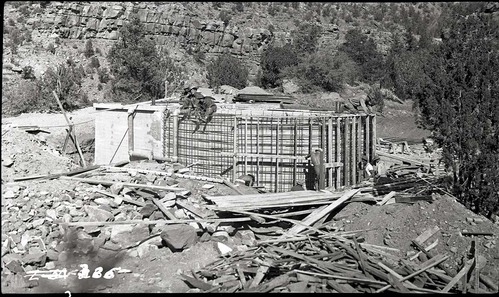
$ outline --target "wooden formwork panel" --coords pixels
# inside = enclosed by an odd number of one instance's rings
[[[95,163],[100,165],[114,163],[129,160],[130,126],[128,109],[118,109],[116,110],[108,110],[99,112],[96,116],[95,123]],[[152,154],[155,156],[163,156],[163,115],[161,111],[143,110],[137,110],[130,116],[133,116],[133,150],[138,153],[147,154]]]
[[[213,119],[206,127],[206,131],[202,132],[203,126],[195,132],[195,124],[188,120],[178,123],[177,132],[173,132],[175,117],[164,118],[164,146],[165,156],[174,157],[174,142],[172,138],[176,139],[178,161],[186,165],[195,164],[191,169],[196,173],[211,176],[223,176],[233,180],[242,174],[253,174],[256,179],[256,185],[265,187],[267,191],[277,192],[289,190],[298,180],[310,180],[309,175],[314,172],[309,161],[303,158],[317,148],[323,149],[326,163],[335,164],[340,162],[341,166],[333,166],[326,170],[326,186],[334,188],[356,184],[363,180],[363,172],[359,166],[363,155],[372,156],[374,117],[370,115],[330,116],[288,116],[278,117],[260,116],[252,114],[216,114]],[[307,188],[313,187],[313,183],[307,182]]]

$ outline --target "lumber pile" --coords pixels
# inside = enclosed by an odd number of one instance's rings
[[[419,265],[397,256],[397,250],[389,247],[363,244],[361,238],[352,233],[331,232],[327,234],[302,236],[279,241],[275,240],[260,241],[255,246],[243,251],[230,253],[230,256],[223,257],[195,272],[190,276],[184,273],[180,277],[193,287],[197,288],[204,292],[216,292],[231,293],[235,292],[254,293],[282,292],[305,293],[378,293],[386,291],[402,293],[435,293],[462,292],[471,287],[477,292],[487,292],[484,288],[487,284],[476,270],[473,277],[463,280],[466,274],[471,275],[477,256],[472,253],[457,275],[449,275],[438,267],[450,257],[445,254],[436,254],[427,261]]]
[[[229,210],[233,209],[240,210],[251,210],[275,208],[282,208],[300,206],[312,206],[316,205],[327,204],[337,199],[342,196],[342,193],[325,191],[320,192],[308,190],[306,191],[288,192],[245,195],[223,196],[204,196],[204,198],[216,204],[216,207],[210,207],[219,210]]]

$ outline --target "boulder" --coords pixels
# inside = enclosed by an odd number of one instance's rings
[[[242,244],[248,246],[255,246],[257,243],[257,241],[255,236],[253,232],[249,230],[238,230],[235,235],[236,238],[240,239]]]
[[[126,247],[135,244],[140,241],[148,237],[149,235],[149,227],[145,224],[139,224],[135,226],[131,225],[117,225],[111,227],[111,233],[110,240],[115,243],[121,245],[122,247]]]
[[[284,94],[291,94],[295,93],[300,89],[298,85],[291,80],[289,80],[285,79],[282,84]]]
[[[189,225],[185,224],[176,224],[174,225],[168,225],[164,227],[160,235],[162,239],[166,244],[172,251],[180,251],[184,249],[188,248],[192,246],[197,242],[198,238],[197,234],[196,229]]]
[[[98,222],[103,221],[110,221],[114,220],[114,215],[110,212],[97,207],[86,205],[83,207],[88,216],[88,221],[96,221]]]
[[[32,252],[28,254],[23,257],[22,262],[27,265],[33,265],[44,266],[47,258],[46,253],[41,251],[36,251],[38,252]]]
[[[150,217],[157,209],[157,206],[151,203],[147,203],[145,206],[140,209],[140,211],[139,211],[142,216],[146,218]]]

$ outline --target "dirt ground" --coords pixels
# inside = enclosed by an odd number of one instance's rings
[[[2,239],[4,246],[9,235],[15,242],[10,244],[11,253],[4,254],[2,246],[2,291],[8,293],[62,293],[67,290],[74,292],[129,293],[175,293],[198,292],[183,281],[178,275],[197,270],[218,259],[220,254],[216,247],[217,240],[198,232],[199,240],[195,245],[180,252],[174,252],[164,245],[158,244],[153,248],[140,252],[136,249],[119,252],[100,248],[97,253],[70,260],[55,255],[50,258],[56,268],[78,269],[78,264],[87,264],[91,270],[97,267],[120,267],[129,271],[117,274],[113,279],[85,280],[44,280],[34,284],[23,279],[19,274],[6,272],[5,265],[25,256],[18,248],[25,232],[32,237],[47,237],[46,246],[55,248],[64,240],[56,224],[46,218],[48,209],[58,209],[60,215],[69,215],[78,220],[84,219],[81,205],[100,205],[91,200],[104,197],[95,194],[102,187],[65,180],[38,180],[10,183],[14,177],[64,172],[78,167],[78,155],[74,152],[66,156],[60,152],[65,136],[65,120],[61,114],[25,114],[17,117],[2,119]],[[330,223],[346,231],[361,230],[366,243],[386,246],[399,249],[402,257],[410,259],[416,252],[410,242],[427,229],[435,227],[440,229],[428,242],[438,240],[434,253],[447,253],[452,257],[444,263],[451,269],[457,270],[470,247],[471,237],[461,235],[463,231],[489,232],[494,235],[478,236],[478,253],[487,260],[482,273],[499,284],[499,249],[497,242],[499,226],[484,218],[474,214],[449,196],[436,194],[432,202],[420,201],[413,204],[398,203],[380,206],[362,202],[350,202],[332,217]],[[398,106],[389,106],[385,118],[378,117],[378,137],[394,136],[406,140],[419,140],[428,133],[416,128],[413,122],[409,122],[408,105]],[[91,165],[95,111],[91,107],[71,113],[71,118],[77,126],[77,136],[86,151],[86,160]],[[202,194],[215,195],[235,194],[232,190],[218,183],[212,189],[202,188],[206,182],[178,179],[178,185],[191,191],[188,202],[203,204]],[[128,219],[136,217],[141,208],[127,205],[126,210],[112,208],[113,214]],[[31,134],[13,126],[28,126],[32,125],[46,129],[49,133]],[[171,164],[150,165],[143,163],[141,168],[167,170]],[[113,179],[127,181],[138,176],[131,174],[116,174],[112,175]],[[106,234],[105,228],[98,230],[85,227],[86,234]],[[232,237],[224,243],[233,248],[241,244],[236,238]],[[40,268],[35,264],[25,266],[26,271]],[[398,133],[394,133],[393,123],[405,123],[397,126]],[[425,256],[420,256],[413,261],[425,262]],[[151,226],[148,230],[153,234],[159,230]],[[169,178],[153,181],[170,182]],[[92,235],[94,241],[102,236]],[[103,180],[110,177],[102,175]],[[145,174],[142,179],[149,178]]]

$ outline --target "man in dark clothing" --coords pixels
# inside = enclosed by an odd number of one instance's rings
[[[217,107],[214,101],[214,98],[210,96],[206,96],[206,97],[199,99],[198,103],[199,121],[194,131],[197,131],[201,122],[204,122],[203,132],[207,131],[206,130],[207,124],[212,120],[213,116],[213,114],[217,111]]]
[[[198,100],[195,95],[194,95],[197,90],[197,86],[193,86],[185,88],[184,87],[184,92],[182,97],[180,101],[181,106],[181,110],[184,114],[180,121],[191,118],[193,112],[195,113],[198,109]]]

